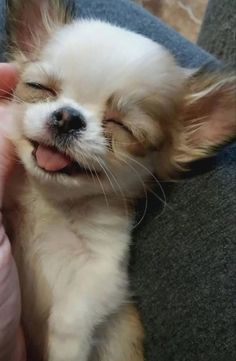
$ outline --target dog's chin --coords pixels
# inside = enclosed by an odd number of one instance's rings
[[[48,154],[59,156],[54,152],[59,153],[60,162],[60,166],[53,164],[49,161],[44,163],[37,152],[41,144],[35,141],[24,138],[17,144],[18,152],[20,158],[28,175],[36,183],[51,197],[57,200],[76,200],[81,198],[94,196],[111,197],[122,197],[126,196],[132,198],[140,194],[140,184],[134,175],[129,176],[127,169],[122,171],[115,171],[115,168],[111,173],[111,177],[106,171],[95,169],[93,164],[83,163],[71,158],[67,159],[69,157],[64,153],[59,151],[53,147],[42,145],[50,150]]]
[[[50,147],[28,139],[24,141],[24,148],[22,153],[21,151],[21,159],[27,172],[37,181],[42,184],[51,186],[55,185],[68,188],[75,188],[87,186],[91,189],[95,181],[101,182],[103,175],[101,171],[95,170],[88,165],[84,165],[71,157],[69,157],[64,153],[58,150],[54,147]],[[50,160],[45,160],[45,164],[42,164],[37,156],[38,147],[43,147],[53,154],[59,158],[59,165],[55,166]]]

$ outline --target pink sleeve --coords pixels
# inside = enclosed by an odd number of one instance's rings
[[[11,252],[11,247],[2,225],[0,225],[0,361],[11,360],[16,347],[16,337],[19,325],[20,319],[20,294],[18,278],[16,268]],[[1,215],[0,217],[0,223],[1,221]]]
[[[0,361],[24,361],[25,359],[23,338],[19,328],[21,307],[19,283],[16,267],[11,251],[11,246],[2,224],[2,215],[1,211],[2,205],[2,199],[4,184],[6,178],[12,165],[12,151],[10,143],[3,135],[0,128]],[[0,106],[0,120],[7,121],[7,115],[4,108]]]

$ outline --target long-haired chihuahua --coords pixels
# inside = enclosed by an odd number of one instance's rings
[[[11,135],[19,161],[9,185],[5,203],[5,220],[8,233],[12,241],[22,289],[22,320],[30,359],[34,361],[143,361],[143,328],[130,296],[127,269],[135,200],[142,196],[153,172],[161,178],[171,178],[175,173],[187,168],[188,163],[207,156],[217,147],[236,135],[235,100],[235,78],[216,73],[200,71],[190,72],[180,67],[166,49],[144,36],[99,20],[73,20],[69,7],[56,0],[10,0],[8,4],[8,28],[10,40],[9,59],[17,65],[20,75],[11,106],[16,127]]]

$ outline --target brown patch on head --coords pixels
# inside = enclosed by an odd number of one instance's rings
[[[181,92],[177,96],[169,98],[163,96],[159,93],[155,93],[151,94],[142,100],[141,104],[143,112],[152,120],[152,129],[149,130],[149,138],[151,137],[151,142],[154,151],[158,154],[157,165],[157,174],[166,176],[173,169],[172,158],[172,153],[178,139],[178,135],[180,131],[180,125],[178,121],[178,114],[181,104],[183,92],[179,91]]]
[[[164,177],[167,177],[177,170],[181,170],[186,169],[187,164],[193,161],[210,156],[214,151],[215,148],[223,144],[236,137],[236,77],[217,73],[214,74],[200,71],[187,81],[185,93],[176,109],[173,121],[166,123],[168,128],[165,132],[166,136],[162,151],[160,152],[157,164],[157,173]]]
[[[139,107],[129,112],[127,117],[122,120],[127,126],[131,128],[133,134],[145,148],[146,151],[156,151],[156,173],[162,178],[168,178],[173,176],[176,172],[186,170],[188,166],[191,162],[211,155],[216,147],[220,146],[236,136],[236,77],[218,73],[211,73],[202,71],[198,72],[186,81],[185,85],[178,95],[169,99],[157,93],[150,95],[139,101]]]
[[[104,131],[105,135],[109,142],[112,151],[119,156],[119,152],[124,151],[129,153],[134,156],[141,157],[145,156],[146,152],[144,146],[136,139],[135,138],[128,128],[124,127],[124,125],[120,122],[119,122],[112,120],[107,120],[109,121],[105,121],[104,127]]]
[[[131,99],[128,101],[127,99],[123,100],[122,97],[114,97],[108,103],[103,122],[106,136],[114,152],[117,153],[121,150],[138,157],[145,157],[148,153],[157,143],[161,137],[161,128],[158,129],[156,122],[148,115],[144,112],[140,105],[140,101],[136,102]]]

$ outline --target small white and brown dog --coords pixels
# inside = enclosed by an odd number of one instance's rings
[[[15,122],[15,129],[11,136],[20,161],[9,185],[5,205],[5,220],[8,233],[13,244],[14,254],[19,272],[22,292],[22,320],[30,359],[36,361],[139,361],[143,360],[143,330],[137,313],[129,297],[129,283],[127,269],[131,232],[133,221],[132,213],[134,201],[144,193],[143,186],[155,171],[160,177],[170,177],[173,172],[184,169],[189,162],[204,157],[216,146],[225,142],[236,134],[235,105],[235,79],[199,71],[193,75],[181,68],[164,48],[146,37],[98,20],[71,20],[69,10],[62,7],[59,1],[14,0],[9,2],[9,30],[11,42],[11,59],[18,66],[20,77],[11,107]]]

